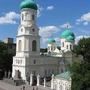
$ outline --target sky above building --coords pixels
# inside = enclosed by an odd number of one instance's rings
[[[46,47],[47,41],[50,38],[54,38],[57,42],[58,44],[60,41],[60,36],[62,32],[66,29],[66,28],[68,24],[68,28],[74,32],[76,36],[76,41],[77,41],[84,36],[85,37],[89,37],[90,35],[90,0],[36,0],[36,2],[38,6],[37,23],[38,26],[40,30],[39,33],[41,37],[41,47]],[[2,40],[8,37],[14,37],[12,38],[16,39],[16,36],[19,24],[20,24],[20,3],[24,0],[1,0],[0,3],[0,40]]]

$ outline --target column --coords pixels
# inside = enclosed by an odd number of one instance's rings
[[[31,72],[30,77],[30,86],[32,86],[33,80],[33,74]]]
[[[54,75],[52,75],[51,84],[51,89],[54,89]]]
[[[44,78],[44,87],[46,87],[46,78]]]
[[[41,85],[40,84],[40,75],[38,73],[37,78],[37,86]]]

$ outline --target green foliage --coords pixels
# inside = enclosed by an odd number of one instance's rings
[[[2,42],[0,42],[0,70],[7,71],[8,71],[12,69],[12,61],[13,53],[9,52],[8,45]]]
[[[77,54],[78,55],[82,55],[84,60],[90,63],[90,59],[89,61],[90,55],[90,38],[85,38],[81,39],[78,43],[79,44],[75,46],[73,52]]]
[[[73,51],[75,53],[78,55],[82,55],[83,56],[83,60],[82,61],[74,62],[73,63],[70,68],[72,75],[72,90],[88,90],[86,89],[90,88],[90,38],[85,38],[87,39],[84,38],[79,41],[78,45],[76,45]]]

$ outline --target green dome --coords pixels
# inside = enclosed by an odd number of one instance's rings
[[[75,38],[73,36],[69,36],[65,39],[69,42],[74,42]]]
[[[50,39],[49,38],[48,43],[54,43],[57,42],[53,39]]]
[[[21,9],[26,8],[30,8],[35,10],[39,9],[38,8],[34,0],[24,0],[20,5],[20,6]]]
[[[75,38],[75,36],[73,32],[70,31],[72,30],[67,30],[69,29],[65,30],[61,35],[61,38],[65,38],[65,39],[69,36],[73,36],[71,37]]]

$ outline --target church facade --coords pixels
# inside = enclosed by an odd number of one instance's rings
[[[56,41],[54,39],[50,38],[48,41],[47,49],[47,53],[46,53],[43,55],[40,54],[40,42],[39,29],[36,22],[37,16],[37,12],[38,8],[36,2],[35,4],[34,0],[25,0],[21,2],[20,6],[21,10],[21,14],[20,16],[21,20],[20,24],[18,28],[18,31],[16,41],[16,54],[13,58],[12,72],[12,76],[15,80],[17,79],[16,74],[19,73],[19,77],[23,80],[27,81],[27,78],[29,78],[31,73],[35,76],[40,75],[40,77],[48,77],[52,75],[53,74],[57,74],[65,71],[67,67],[66,61],[72,60],[72,56],[70,56],[64,57],[65,53],[72,50],[73,49],[75,37],[73,32],[70,31],[72,30],[65,30],[61,35],[60,41],[61,45],[61,49],[56,46]]]

